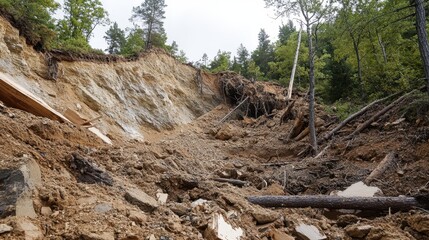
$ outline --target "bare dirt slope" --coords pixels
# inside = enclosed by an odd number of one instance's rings
[[[397,151],[398,163],[370,185],[379,187],[386,196],[413,195],[427,193],[429,178],[429,137],[426,113],[401,121],[396,121],[404,115],[400,108],[396,108],[368,129],[350,140],[346,138],[357,126],[383,107],[379,105],[343,129],[332,142],[321,144],[321,149],[329,145],[322,157],[316,159],[308,156],[308,137],[304,134],[305,124],[297,130],[296,120],[307,111],[306,98],[298,95],[290,114],[284,115],[289,103],[282,98],[282,89],[274,84],[252,83],[228,72],[217,76],[204,75],[204,90],[201,94],[195,81],[196,69],[180,64],[165,54],[153,52],[136,62],[126,63],[61,62],[59,78],[56,83],[43,78],[44,70],[43,56],[27,47],[7,22],[0,24],[1,71],[6,72],[24,86],[59,110],[79,104],[81,113],[90,117],[100,114],[104,117],[100,125],[115,141],[113,146],[107,145],[87,130],[67,123],[63,124],[0,104],[0,238],[5,239],[232,239],[232,233],[224,237],[214,236],[213,221],[219,213],[232,228],[243,230],[242,239],[429,239],[429,217],[427,210],[417,209],[401,212],[390,211],[340,213],[319,209],[266,209],[249,203],[245,197],[256,195],[279,195],[328,194],[336,190],[342,190],[354,183],[363,180],[390,151]],[[336,118],[317,106],[319,138],[339,122]],[[219,122],[230,110],[228,103],[236,104],[245,99],[249,95],[247,102],[238,114],[222,123]],[[313,226],[320,237],[306,237],[296,229],[302,224]],[[245,182],[242,187],[214,180],[218,178],[226,178]],[[131,141],[134,137],[133,133],[143,136],[145,141]],[[168,194],[166,202],[161,201],[163,194]],[[410,101],[402,105],[412,105]]]

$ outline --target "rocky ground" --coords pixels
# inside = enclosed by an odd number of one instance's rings
[[[367,115],[347,126],[332,142],[322,157],[315,159],[302,153],[307,147],[307,136],[300,141],[288,140],[287,136],[293,125],[293,120],[279,122],[283,111],[274,111],[271,117],[247,118],[218,123],[231,109],[226,105],[221,105],[189,124],[154,134],[148,142],[122,142],[113,146],[107,146],[87,131],[69,124],[62,124],[1,105],[0,115],[0,172],[2,200],[0,207],[0,237],[4,239],[222,239],[236,239],[234,233],[244,239],[429,239],[429,215],[426,210],[418,209],[402,212],[379,211],[375,213],[334,212],[323,209],[268,209],[248,203],[246,197],[254,195],[282,195],[327,194],[336,190],[343,190],[352,184],[365,179],[390,150],[398,153],[399,163],[370,185],[379,187],[386,196],[413,195],[427,191],[429,178],[428,138],[425,124],[407,121],[391,126],[398,116],[394,114],[350,140],[343,140]],[[328,130],[339,121],[334,117],[326,114],[319,108],[317,112],[326,123],[319,129]],[[218,178],[236,179],[245,182],[243,187],[214,180]],[[19,168],[30,176],[15,177],[9,172]],[[30,192],[27,202],[16,193]],[[217,230],[215,224],[222,220],[227,223]],[[11,182],[16,188],[9,188]],[[222,230],[227,236],[222,238]]]

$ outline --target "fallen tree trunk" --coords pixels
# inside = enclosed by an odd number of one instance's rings
[[[229,183],[236,186],[241,187],[245,186],[248,183],[245,181],[243,181],[235,179],[219,178],[214,178],[213,180],[218,182],[222,182]]]
[[[427,201],[413,197],[346,197],[322,195],[309,195],[307,196],[252,196],[247,198],[249,202],[266,207],[304,208],[310,207],[313,208],[344,209],[375,210],[386,210],[390,208],[396,210],[409,210],[415,208],[429,209],[429,204]]]
[[[351,139],[351,138],[359,133],[363,130],[365,129],[375,121],[381,116],[387,112],[402,101],[407,97],[417,91],[416,89],[405,94],[387,106],[380,111],[360,126],[351,134],[347,137],[347,139]]]
[[[373,180],[378,178],[384,174],[387,170],[395,164],[397,158],[397,154],[394,152],[390,152],[390,153],[385,156],[385,157],[379,164],[364,181],[365,184],[370,184]]]
[[[231,115],[245,103],[249,98],[249,96],[248,96],[241,102],[231,111],[223,118],[220,120],[218,124],[220,124],[227,120]]]
[[[351,121],[356,118],[360,116],[373,106],[388,99],[396,96],[400,94],[401,93],[396,93],[381,99],[376,100],[364,107],[362,109],[346,118],[346,119],[339,124],[333,129],[323,137],[323,141],[324,139],[325,141],[329,139],[336,133]]]

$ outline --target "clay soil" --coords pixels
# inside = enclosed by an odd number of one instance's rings
[[[17,167],[27,158],[34,158],[41,168],[43,185],[33,191],[33,201],[38,218],[30,220],[42,230],[45,239],[125,239],[146,239],[152,235],[157,239],[202,239],[214,212],[223,214],[231,225],[243,228],[245,235],[244,239],[283,239],[281,233],[300,239],[294,229],[300,223],[314,225],[330,239],[352,239],[345,229],[356,224],[370,225],[371,229],[363,239],[429,239],[429,215],[427,210],[419,209],[403,212],[334,212],[324,209],[266,209],[249,203],[245,197],[259,195],[283,195],[328,194],[333,191],[342,190],[356,182],[364,180],[389,151],[396,151],[399,160],[397,165],[371,184],[380,188],[385,196],[415,195],[427,193],[429,185],[429,130],[424,121],[406,120],[398,124],[390,124],[401,117],[399,110],[391,113],[362,133],[348,141],[344,139],[358,125],[384,106],[379,106],[350,124],[336,135],[332,141],[321,144],[321,150],[329,145],[324,154],[316,159],[308,155],[308,136],[299,141],[288,140],[288,134],[292,127],[293,119],[280,122],[283,110],[276,110],[269,116],[234,118],[219,124],[220,120],[231,110],[230,106],[222,104],[188,125],[179,126],[173,130],[159,132],[147,137],[148,142],[118,142],[113,146],[108,146],[84,129],[68,124],[62,124],[18,110],[0,106],[0,169]],[[107,172],[114,180],[113,186],[79,182],[74,171],[67,162],[73,153],[77,153]],[[125,192],[128,187],[137,187],[153,197],[159,192],[168,193],[168,202],[151,213],[145,213],[124,199]],[[326,114],[319,105],[316,113],[322,122],[317,129],[320,136],[340,122],[335,116]],[[212,180],[220,177],[242,180],[248,183],[243,188]],[[1,239],[24,239],[23,232],[16,230],[0,235]],[[16,228],[16,217],[7,217],[0,222]],[[304,98],[297,100],[295,108],[305,110],[306,104]],[[205,204],[193,207],[191,203],[199,199],[208,200]],[[51,207],[52,213],[45,215],[40,213],[41,207]],[[263,219],[258,221],[256,215],[264,215]]]

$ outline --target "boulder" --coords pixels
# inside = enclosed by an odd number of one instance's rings
[[[158,203],[155,199],[139,189],[134,188],[127,190],[127,191],[125,195],[125,199],[132,204],[138,206],[142,211],[151,212],[155,210],[155,209],[159,207]]]
[[[257,222],[259,224],[265,224],[273,222],[280,218],[280,216],[278,213],[268,209],[256,208],[252,211],[252,215],[253,217]]]
[[[353,238],[363,238],[368,235],[368,234],[371,230],[374,227],[370,225],[352,225],[345,228],[345,232],[348,233],[346,234]]]

